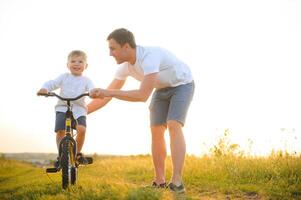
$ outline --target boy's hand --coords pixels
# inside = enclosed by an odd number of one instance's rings
[[[42,95],[45,94],[43,95],[48,94],[48,90],[44,88],[41,88],[37,93],[37,95]]]
[[[101,98],[101,99],[105,97],[106,97],[110,96],[107,94],[107,90],[105,90],[100,88],[96,88],[90,91],[90,97],[93,98]]]

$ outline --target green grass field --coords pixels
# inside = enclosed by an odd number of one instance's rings
[[[99,199],[212,199],[301,199],[301,160],[300,156],[281,155],[276,155],[265,158],[255,158],[239,156],[223,156],[199,157],[187,156],[185,163],[184,177],[183,177],[187,192],[183,195],[176,195],[167,190],[159,189],[155,189],[144,187],[151,183],[153,176],[153,171],[151,157],[147,155],[143,156],[108,157],[94,156],[95,161],[93,165],[80,167],[78,184],[66,190],[61,190],[61,182],[60,173],[46,175],[44,168],[34,166],[28,163],[0,158],[0,199],[12,199],[16,200],[37,199],[43,200],[50,199],[60,200],[65,199],[80,199],[84,200]],[[168,158],[167,165],[167,177],[169,178],[171,174],[170,158]]]

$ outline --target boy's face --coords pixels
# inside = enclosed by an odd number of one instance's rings
[[[87,65],[86,61],[83,56],[72,56],[68,61],[67,66],[72,74],[76,76],[78,76],[82,75],[83,71],[86,69]]]

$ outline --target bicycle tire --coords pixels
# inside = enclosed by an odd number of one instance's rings
[[[61,165],[62,169],[62,185],[63,189],[66,189],[68,187],[70,178],[70,163],[69,142],[65,141],[64,141],[62,145]]]
[[[76,184],[77,178],[77,167],[71,167],[71,184],[74,185]]]

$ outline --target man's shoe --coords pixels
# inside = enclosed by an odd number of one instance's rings
[[[158,185],[155,181],[153,182],[151,187],[155,188],[159,188],[163,189],[167,188],[167,186],[166,182],[159,184]]]
[[[178,194],[185,193],[185,188],[182,182],[179,186],[174,185],[176,184],[170,183],[169,182],[168,188],[172,191],[178,193]]]
[[[167,188],[167,184],[165,183],[158,184],[154,181],[153,180],[152,184],[144,186],[144,188],[149,189],[166,189]]]

